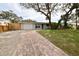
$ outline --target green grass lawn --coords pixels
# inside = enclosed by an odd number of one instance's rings
[[[58,47],[62,49],[63,51],[69,55],[75,55],[73,56],[78,55],[79,55],[79,30],[42,30],[38,31],[40,34],[47,38],[47,39]]]

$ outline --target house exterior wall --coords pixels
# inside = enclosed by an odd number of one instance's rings
[[[75,30],[76,28],[76,23],[71,23],[72,26]],[[77,23],[77,28],[79,28],[79,23]]]
[[[21,29],[24,30],[39,30],[44,29],[48,29],[49,27],[45,24],[35,23],[37,24],[33,23],[22,23],[21,25]]]
[[[43,26],[43,29],[48,29],[49,28],[45,23]]]
[[[31,23],[25,23],[21,24],[21,29],[24,30],[31,30],[35,29],[35,25]]]
[[[35,27],[37,25],[41,27],[39,28],[34,28],[36,29],[40,29],[38,30],[43,29],[48,29],[49,27],[50,26],[46,26],[49,24],[45,24],[41,23],[43,24],[35,24]]]
[[[40,30],[42,29],[42,24],[35,24],[35,29]]]

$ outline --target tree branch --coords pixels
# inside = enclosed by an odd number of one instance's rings
[[[40,12],[46,16],[48,16],[45,12],[41,11],[38,3],[37,4],[38,10],[36,11]]]
[[[51,9],[51,13],[57,5],[56,3]]]

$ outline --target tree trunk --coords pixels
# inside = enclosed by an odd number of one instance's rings
[[[57,30],[60,25],[62,20],[61,18],[58,22],[57,26],[56,27]]]
[[[68,27],[67,20],[64,20],[64,28],[67,28]]]
[[[52,29],[51,17],[50,19],[49,17],[49,28]]]
[[[77,28],[77,18],[78,20],[77,15],[77,7],[76,10],[76,30]]]
[[[77,28],[77,15],[76,17],[76,30]]]

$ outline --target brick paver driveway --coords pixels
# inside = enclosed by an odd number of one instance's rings
[[[68,55],[66,54],[62,51],[62,50],[58,48],[46,39],[35,31],[26,31],[23,30],[19,31],[14,31],[2,33],[0,33],[0,55],[7,56],[28,56],[26,55],[31,56],[45,56],[43,55],[47,56],[45,55],[51,56],[55,56],[55,55],[59,56],[64,55]]]

